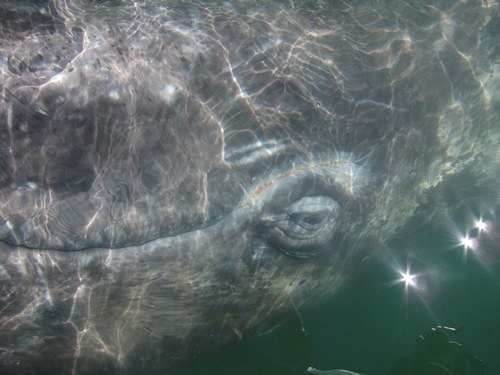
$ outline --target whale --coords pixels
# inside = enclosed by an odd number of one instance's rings
[[[308,2],[285,1],[247,2],[50,0],[31,2],[0,1],[0,373],[5,374],[158,374],[209,351],[272,329],[289,314],[334,296],[386,242],[403,232],[415,217],[438,221],[449,206],[446,192],[465,177],[472,186],[498,187],[499,54],[498,45],[499,6],[497,2],[398,1]]]

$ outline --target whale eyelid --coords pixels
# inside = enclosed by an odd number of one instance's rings
[[[317,195],[315,196],[304,196],[281,210],[264,216],[260,219],[262,234],[263,237],[271,247],[291,257],[302,259],[306,259],[311,258],[329,249],[328,245],[335,235],[339,225],[338,221],[341,215],[341,205],[337,200],[331,197]]]

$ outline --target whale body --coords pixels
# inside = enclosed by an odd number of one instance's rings
[[[317,2],[208,2],[54,1],[32,3],[0,2],[0,373],[31,373],[112,374],[161,373],[208,350],[271,328],[287,313],[334,294],[377,247],[392,238],[410,220],[424,210],[429,220],[440,213],[430,204],[452,178],[471,173],[477,185],[498,182],[498,33],[499,15],[497,2],[395,1],[335,3]]]

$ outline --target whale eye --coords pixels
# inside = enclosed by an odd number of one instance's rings
[[[288,205],[279,211],[267,215],[262,218],[266,240],[274,247],[288,255],[300,258],[308,258],[316,255],[324,250],[335,233],[335,229],[340,211],[340,206],[338,202],[332,198],[327,196],[305,196]]]
[[[337,202],[331,198],[319,196],[309,197],[304,197],[285,208],[283,213],[276,215],[275,220],[275,226],[288,236],[295,239],[300,240],[315,238],[325,231],[331,229],[331,225],[336,217],[338,213],[339,206]]]

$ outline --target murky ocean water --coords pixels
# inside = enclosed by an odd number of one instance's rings
[[[487,375],[497,374],[500,367],[499,347],[500,337],[500,214],[498,201],[483,205],[488,209],[483,212],[484,229],[473,228],[478,212],[471,207],[466,207],[467,197],[464,197],[464,206],[459,216],[449,220],[449,225],[436,227],[428,225],[388,245],[381,257],[370,265],[354,285],[325,302],[291,318],[290,322],[270,333],[230,347],[195,361],[175,374],[305,374],[304,369],[310,366],[319,369],[344,369],[365,374],[385,374],[399,360],[415,352],[418,337],[437,325],[464,329],[451,339],[461,344],[467,353],[475,356],[482,361]],[[464,249],[456,230],[470,226],[471,248]],[[406,268],[415,276],[408,287],[399,272]]]

